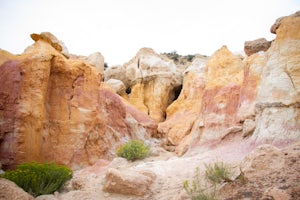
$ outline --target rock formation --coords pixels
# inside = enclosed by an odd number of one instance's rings
[[[268,41],[264,38],[260,38],[252,41],[246,41],[244,45],[244,50],[246,54],[247,55],[249,56],[255,53],[262,51],[267,51],[269,48],[271,44],[272,43]]]
[[[194,61],[193,65],[206,70],[204,71],[195,71],[192,77],[188,72],[184,76],[183,89],[178,99],[167,108],[167,117],[166,121],[158,125],[158,131],[166,135],[170,144],[174,145],[178,145],[175,150],[180,156],[186,150],[191,143],[199,140],[203,144],[221,140],[231,133],[241,133],[245,137],[254,134],[252,138],[257,145],[261,143],[276,143],[278,145],[291,142],[299,139],[299,81],[299,56],[295,56],[300,54],[299,49],[299,17],[292,15],[281,20],[281,24],[277,30],[277,37],[267,52],[255,53],[241,60],[238,56],[234,55],[224,46],[208,59],[206,63],[198,63]],[[191,99],[196,102],[195,106],[190,106],[192,101],[186,97],[190,96],[195,94],[199,95]],[[180,107],[186,107],[190,108],[183,111]],[[194,113],[193,117],[189,113]]]
[[[260,141],[267,141],[279,145],[283,145],[295,140],[299,140],[300,136],[300,61],[300,15],[293,15],[281,19],[280,25],[276,31],[276,38],[267,53],[268,58],[262,74],[262,79],[258,93],[256,106],[257,110],[256,117],[257,127],[254,133],[256,139]]]
[[[217,51],[209,58],[196,58],[184,74],[184,79],[182,92],[176,101],[167,108],[167,120],[158,126],[158,131],[166,135],[169,142],[173,145],[185,144],[183,146],[179,146],[178,153],[181,154],[186,150],[186,146],[191,142],[191,132],[198,132],[201,136],[202,141],[221,139],[232,131],[241,130],[241,126],[238,126],[237,113],[239,102],[239,96],[244,74],[243,64],[241,58],[231,53],[225,45]]]
[[[44,39],[39,39],[20,56],[12,56],[6,53],[1,55],[1,60],[5,61],[0,68],[0,118],[1,122],[0,127],[0,160],[5,168],[12,167],[16,164],[26,161],[53,161],[70,166],[74,169],[83,167],[92,164],[101,157],[109,159],[114,157],[116,147],[131,138],[148,139],[156,130],[156,125],[149,117],[122,100],[115,92],[102,86],[102,77],[98,70],[80,59],[72,58],[68,59],[53,47],[54,43]]]
[[[268,49],[261,49],[264,45],[249,44],[245,51],[249,50],[245,58],[234,54],[224,45],[210,57],[197,55],[185,64],[171,61],[166,55],[160,55],[147,48],[141,49],[133,59],[121,66],[112,66],[104,70],[104,58],[99,52],[86,57],[66,54],[64,45],[50,33],[33,34],[34,44],[26,49],[22,55],[17,56],[3,50],[0,51],[0,161],[4,170],[24,161],[52,161],[69,166],[76,170],[73,179],[60,191],[53,195],[44,196],[39,199],[123,199],[127,200],[136,199],[183,199],[187,197],[182,190],[182,181],[194,177],[192,173],[197,166],[205,174],[205,163],[213,163],[220,160],[231,163],[235,171],[232,182],[225,182],[217,189],[217,197],[221,199],[299,199],[300,139],[300,12],[278,19],[272,27],[272,32],[277,34]],[[139,161],[129,162],[122,158],[115,158],[115,149],[129,139],[141,139],[152,145],[152,152],[149,158]]]
[[[206,58],[196,58],[193,62],[184,73],[183,83],[183,87],[179,96],[167,109],[166,113],[167,117],[166,121],[159,124],[158,128],[158,132],[162,135],[166,135],[169,141],[173,145],[178,145],[182,141],[185,136],[189,134],[196,119],[199,115],[201,110],[202,99],[205,86],[205,66]]]
[[[277,30],[280,26],[283,19],[287,17],[299,17],[300,15],[300,11],[297,11],[297,12],[293,14],[288,16],[284,16],[277,19],[273,25],[271,26],[270,31],[272,33],[276,34],[277,32]]]
[[[180,73],[177,72],[175,64],[170,60],[165,60],[157,54],[152,49],[142,48],[133,59],[121,66],[110,67],[105,72],[105,80],[116,79],[123,81],[128,91],[128,101],[137,108],[147,114],[157,122],[165,121],[165,114],[167,106],[171,103],[174,98],[174,89],[181,84],[181,78]],[[118,73],[120,76],[115,77]]]
[[[229,198],[238,200],[246,198],[251,199],[273,199],[279,200],[283,199],[290,200],[295,200],[300,198],[300,188],[296,178],[300,172],[299,170],[300,164],[297,158],[300,154],[299,147],[300,143],[298,142],[286,148],[282,149],[277,148],[271,145],[266,144],[259,146],[249,153],[241,162],[240,169],[243,173],[243,177],[242,181],[235,181],[234,183],[224,184],[218,192],[219,199]]]
[[[69,59],[70,55],[67,48],[63,42],[57,39],[54,35],[49,32],[41,32],[43,33],[39,34],[34,33],[30,35],[33,40],[36,41],[42,40],[49,44],[55,49],[59,52],[63,54],[67,59],[68,57]]]

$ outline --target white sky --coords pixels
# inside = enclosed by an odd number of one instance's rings
[[[29,35],[33,33],[48,31],[64,42],[71,54],[86,55],[99,51],[104,57],[108,65],[121,64],[131,59],[141,47],[152,47],[157,53],[170,52],[175,50],[182,55],[199,53],[206,55],[210,55],[224,44],[233,52],[238,52],[243,50],[244,41],[264,37],[268,40],[274,39],[275,35],[270,33],[270,27],[278,17],[291,14],[300,9],[300,0],[181,0],[52,0],[0,0],[0,27],[1,31],[0,48],[15,54],[22,53],[25,48],[33,43]]]

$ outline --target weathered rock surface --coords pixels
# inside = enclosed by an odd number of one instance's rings
[[[266,40],[265,38],[261,38],[251,41],[246,41],[244,45],[244,50],[246,54],[247,55],[249,56],[255,53],[262,51],[267,51],[271,45],[271,42]]]
[[[293,14],[288,16],[284,16],[277,19],[273,25],[271,26],[270,31],[272,33],[277,34],[277,30],[280,26],[283,19],[287,17],[300,17],[300,11],[297,11],[297,12]]]
[[[255,54],[251,56],[246,57],[243,61],[244,69],[244,77],[240,92],[239,103],[237,116],[238,120],[242,122],[246,120],[247,119],[254,119],[256,114],[255,111],[255,106],[257,97],[258,89],[260,85],[262,72],[265,66],[267,58],[265,53],[260,53],[262,54]]]
[[[121,66],[114,66],[106,70],[105,75],[105,81],[112,78],[121,80],[126,86],[130,90],[130,94],[128,94],[128,101],[137,108],[147,114],[157,122],[165,121],[165,114],[167,106],[171,103],[174,98],[174,88],[181,85],[181,75],[177,72],[175,64],[172,61],[163,59],[151,49],[142,48],[133,59]],[[115,73],[121,75],[116,77]]]
[[[109,192],[123,194],[136,195],[141,196],[146,194],[147,193],[150,186],[154,180],[156,176],[153,172],[147,171],[131,171],[133,170],[120,171],[116,169],[112,168],[110,168],[107,172],[105,179],[105,182],[103,188],[104,191]]]
[[[178,145],[190,132],[195,121],[199,115],[201,110],[202,99],[205,86],[205,66],[206,58],[196,58],[193,62],[185,72],[184,74],[183,87],[179,96],[166,110],[167,118],[165,122],[159,124],[158,128],[158,132],[162,135],[166,135],[169,141],[173,145]]]
[[[217,198],[234,200],[247,199],[300,199],[299,176],[300,172],[299,151],[300,128],[299,123],[300,45],[300,24],[299,17],[294,15],[281,19],[276,31],[277,37],[266,52],[255,53],[244,58],[232,54],[225,46],[220,49],[210,58],[196,58],[188,68],[184,66],[176,67],[173,62],[158,55],[150,49],[142,49],[137,56],[123,66],[110,67],[105,70],[103,83],[101,73],[84,59],[72,56],[68,59],[61,54],[61,50],[53,48],[55,42],[49,39],[39,39],[20,56],[15,56],[0,50],[0,160],[4,168],[12,167],[19,162],[30,160],[45,161],[49,160],[68,165],[76,169],[91,165],[74,173],[74,178],[58,193],[44,198],[71,199],[88,199],[129,200],[144,199],[155,200],[186,199],[187,195],[182,192],[182,181],[194,178],[194,168],[199,167],[203,175],[205,171],[205,163],[213,163],[220,160],[231,164],[240,174],[234,181],[222,184],[217,190]],[[128,139],[150,139],[150,135],[166,137],[167,142],[161,140],[161,146],[166,145],[170,151],[174,151],[180,158],[157,147],[149,157],[142,161],[129,162],[121,158],[114,159],[111,163],[107,160],[114,157],[114,149]],[[179,97],[171,104],[176,90],[181,92]],[[182,76],[183,78],[182,90],[180,90]]]
[[[182,121],[182,131],[178,131],[173,134],[167,133],[169,142],[174,145],[179,145],[176,152],[180,154],[187,149],[187,145],[200,139],[203,142],[215,140],[219,140],[229,134],[235,132],[240,131],[241,127],[238,123],[237,116],[236,118],[240,90],[243,80],[243,66],[241,58],[231,53],[225,45],[220,49],[206,61],[197,63],[197,58],[190,67],[198,70],[192,72],[188,72],[185,78],[190,78],[190,80],[184,82],[182,94],[184,98],[181,104],[186,105],[186,111],[182,113],[180,120],[170,117],[173,121],[169,127],[176,126]],[[159,124],[159,131],[168,131],[168,129],[162,129],[168,122],[169,118],[167,118],[166,122]],[[193,113],[193,117],[184,117],[190,115],[187,113]],[[182,98],[180,95],[178,99]],[[169,107],[172,108],[173,104]]]
[[[0,200],[32,200],[36,199],[34,197],[30,195],[21,188],[16,185],[15,183],[10,181],[6,179],[0,178]]]
[[[16,164],[26,161],[52,161],[70,166],[74,169],[90,165],[100,158],[110,159],[114,157],[116,147],[131,138],[142,139],[149,138],[156,130],[156,125],[149,117],[122,100],[118,95],[102,86],[102,78],[96,69],[79,59],[68,59],[63,56],[44,39],[39,39],[34,45],[26,49],[24,54],[4,63],[0,68],[0,136],[1,140],[0,149],[0,160],[5,168],[12,167]]]
[[[234,127],[238,124],[237,117],[237,110],[239,103],[239,97],[241,86],[243,82],[243,64],[241,58],[231,53],[225,45],[206,61],[195,59],[190,68],[191,69],[198,69],[196,70],[188,70],[184,78],[183,89],[178,99],[168,108],[167,113],[168,119],[163,123],[159,124],[158,131],[166,134],[170,143],[174,145],[178,145],[183,141],[188,144],[192,140],[189,135],[193,129],[197,132],[201,132],[201,138],[203,141],[220,139],[234,130],[230,127]],[[197,124],[195,122],[197,118]],[[179,147],[185,149],[185,147]]]
[[[111,79],[119,80],[123,82],[125,84],[126,88],[130,88],[130,84],[126,76],[126,69],[121,65],[117,65],[115,66],[109,66],[109,67],[105,69],[104,74],[104,80],[105,82]]]
[[[291,195],[286,192],[288,191],[274,187],[270,187],[272,188],[267,189],[264,194],[262,198],[264,200],[272,199],[275,200],[281,200],[283,199],[288,200],[292,199]]]
[[[246,137],[250,135],[254,132],[256,125],[254,120],[250,119],[246,119],[243,123],[243,128],[242,133],[243,137]]]
[[[42,40],[48,43],[55,49],[59,52],[63,54],[65,57],[69,58],[70,56],[68,51],[64,43],[56,38],[52,33],[48,32],[43,32],[39,34],[34,33],[30,35],[33,40],[35,41]]]
[[[123,97],[124,97],[128,96],[126,94],[126,87],[124,83],[120,80],[114,79],[110,79],[104,82],[111,87],[112,88],[113,88],[116,93]]]
[[[264,143],[273,143],[279,145],[284,145],[290,142],[298,140],[300,136],[299,115],[299,83],[300,77],[299,68],[299,41],[299,17],[292,15],[281,20],[281,24],[277,31],[277,36],[270,47],[267,52],[257,53],[247,57],[242,61],[240,57],[234,55],[225,47],[223,47],[210,57],[206,63],[202,64],[195,62],[193,65],[206,70],[204,72],[196,71],[185,74],[184,79],[182,92],[178,99],[167,108],[167,117],[166,121],[158,125],[158,132],[163,135],[167,135],[169,143],[176,146],[178,154],[182,154],[193,141],[198,140],[203,143],[223,140],[227,135],[239,133],[245,137],[253,134],[252,140],[254,140],[256,145]],[[181,108],[188,108],[185,111]],[[200,88],[196,87],[202,84]],[[189,100],[189,95],[192,96]]]
[[[285,162],[284,153],[279,149],[271,145],[266,144],[258,147],[249,154],[244,160],[242,164],[241,170],[243,171],[246,179],[251,179],[251,176],[256,175],[257,175],[257,170],[263,176],[264,176],[272,170],[281,170],[284,166]]]
[[[91,54],[88,56],[82,56],[74,55],[70,55],[70,58],[75,59],[79,59],[85,62],[91,66],[95,67],[97,70],[97,72],[101,73],[102,76],[104,72],[104,58],[100,52],[94,52],[96,53]]]
[[[229,134],[228,129],[229,128],[238,124],[237,117],[237,112],[239,103],[239,99],[240,91],[243,81],[244,74],[244,70],[242,61],[240,57],[235,55],[228,50],[224,45],[222,48],[215,52],[211,58],[207,62],[206,67],[206,71],[205,90],[203,95],[202,104],[202,109],[201,113],[203,117],[204,127],[203,132],[201,137],[204,141],[207,140],[214,140],[222,138],[227,134]]]
[[[282,149],[277,148],[271,145],[262,145],[257,147],[241,161],[241,170],[243,173],[240,179],[235,181],[232,183],[225,184],[218,192],[218,197],[221,199],[228,198],[236,200],[247,198],[252,199],[261,199],[265,200],[270,199],[291,199],[295,200],[300,198],[299,182],[300,166],[299,157],[300,153],[299,142]]]
[[[7,51],[0,49],[0,65],[2,65],[4,63],[8,61],[16,58],[16,56]]]
[[[268,51],[268,58],[262,74],[262,80],[258,91],[256,107],[257,109],[256,119],[257,123],[257,127],[254,133],[255,139],[263,143],[263,141],[280,145],[293,141],[299,140],[300,136],[300,64],[300,17],[292,16],[283,18],[279,27],[276,31],[277,35],[275,40]]]

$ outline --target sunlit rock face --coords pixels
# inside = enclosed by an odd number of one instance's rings
[[[276,29],[276,38],[268,51],[267,55],[268,59],[264,68],[261,83],[258,92],[256,108],[257,108],[257,114],[256,119],[257,123],[257,127],[254,133],[254,136],[258,142],[262,142],[266,141],[276,144],[281,145],[300,138],[300,15],[296,15],[296,14],[286,17],[280,19],[280,23]]]
[[[167,108],[167,118],[165,122],[159,124],[158,131],[166,135],[169,143],[176,146],[175,152],[181,156],[189,147],[192,143],[199,142],[200,145],[210,144],[214,145],[223,140],[230,135],[240,135],[248,138],[256,145],[263,143],[272,143],[278,146],[282,146],[294,141],[299,140],[300,136],[299,111],[300,105],[299,100],[300,66],[299,35],[300,17],[297,13],[288,17],[282,18],[276,28],[277,37],[272,43],[271,47],[265,52],[258,52],[242,58],[233,54],[224,46],[213,54],[204,64],[196,63],[193,64],[205,70],[186,73],[184,76],[183,89],[178,99]],[[195,96],[193,91],[197,91],[197,95]]]
[[[192,134],[194,131],[196,135],[201,135],[201,141],[217,140],[222,138],[227,134],[233,131],[240,131],[241,127],[237,118],[237,111],[239,103],[239,98],[241,87],[243,83],[244,70],[242,61],[240,57],[235,55],[228,50],[225,45],[209,58],[196,58],[193,62],[187,69],[184,74],[183,88],[178,99],[169,106],[167,110],[167,118],[165,122],[159,124],[158,128],[158,132],[162,133],[167,136],[168,142],[173,145],[177,146],[176,153],[181,154],[187,150],[187,146],[196,138]]]
[[[147,48],[142,48],[136,55],[136,56],[127,63],[122,66],[114,66],[105,70],[105,80],[108,80],[112,78],[121,80],[126,85],[128,93],[128,101],[138,109],[149,115],[153,119],[157,122],[165,121],[165,114],[167,106],[174,100],[174,89],[182,84],[182,77],[175,65],[172,61],[161,57],[151,49]]]
[[[277,146],[282,146],[300,139],[300,16],[298,12],[293,15],[281,18],[272,27],[272,31],[278,35],[266,52],[254,52],[243,58],[232,53],[224,45],[209,58],[197,56],[189,66],[176,66],[174,62],[148,48],[141,49],[133,59],[123,65],[110,67],[104,70],[104,58],[99,52],[86,57],[69,54],[63,43],[50,33],[32,34],[35,43],[26,49],[22,55],[17,56],[0,49],[0,161],[6,169],[25,161],[53,161],[78,169],[95,163],[99,158],[110,159],[115,156],[115,149],[129,139],[148,139],[152,136],[166,138],[166,144],[179,155],[183,155],[193,144],[215,146],[236,136],[241,140],[250,141],[251,145],[258,145],[262,143],[271,143]]]
[[[181,143],[183,139],[189,135],[195,121],[198,117],[201,111],[202,99],[205,86],[205,68],[206,58],[196,58],[190,66],[186,70],[184,73],[183,83],[183,87],[179,96],[167,109],[167,117],[166,121],[159,124],[158,128],[158,132],[162,135],[166,135],[169,141],[172,145],[177,145]]]
[[[244,70],[242,61],[240,57],[235,55],[228,50],[226,46],[223,46],[222,48],[215,52],[211,58],[206,62],[206,85],[202,101],[202,108],[201,112],[203,123],[203,127],[201,139],[202,141],[211,140],[217,140],[224,137],[228,134],[239,129],[237,117],[237,111],[239,103],[239,98],[241,87],[243,82]]]
[[[142,139],[149,138],[156,130],[156,125],[148,116],[122,100],[113,90],[102,87],[102,76],[97,69],[81,59],[73,58],[68,59],[52,46],[51,42],[43,40],[38,40],[20,56],[13,56],[4,52],[0,57],[4,61],[0,67],[0,136],[1,140],[0,147],[0,160],[4,167],[9,168],[25,161],[52,161],[70,166],[74,169],[90,165],[100,158],[110,158],[114,157],[116,147],[130,138],[137,138]]]

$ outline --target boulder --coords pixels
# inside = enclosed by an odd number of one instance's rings
[[[261,38],[251,41],[246,41],[244,45],[244,50],[247,56],[249,56],[258,52],[263,51],[267,51],[271,45],[271,42],[266,40],[265,38]]]
[[[282,169],[285,165],[285,161],[284,154],[281,150],[271,145],[265,144],[255,148],[248,156],[246,156],[242,163],[241,167],[241,171],[243,172],[246,179],[249,180],[254,180],[257,176],[261,176],[262,177],[267,175],[273,171],[277,171]]]
[[[234,183],[223,184],[217,194],[217,199],[259,199],[263,200],[276,199],[298,199],[300,193],[299,180],[298,176],[300,167],[299,157],[300,153],[300,143],[296,142],[283,149],[278,148],[272,145],[264,144],[253,149],[240,163],[239,171],[240,175],[234,181]],[[244,150],[250,147],[248,145]]]
[[[13,182],[6,179],[0,178],[0,200],[34,200],[35,198],[26,192],[21,188],[19,187]]]
[[[116,169],[112,168],[109,168],[105,177],[105,182],[103,188],[104,191],[114,193],[143,196],[144,195],[149,191],[149,188],[153,182],[156,176],[153,172],[147,171],[134,171],[132,170],[120,171]]]
[[[104,82],[108,85],[112,88],[113,88],[114,91],[121,96],[124,96],[126,93],[126,87],[124,83],[120,80],[114,79],[110,79]]]
[[[125,85],[126,88],[130,88],[130,84],[127,78],[126,77],[126,69],[121,65],[118,65],[114,66],[109,66],[109,67],[105,69],[104,74],[104,81],[106,82],[111,79],[118,80],[122,81]]]

